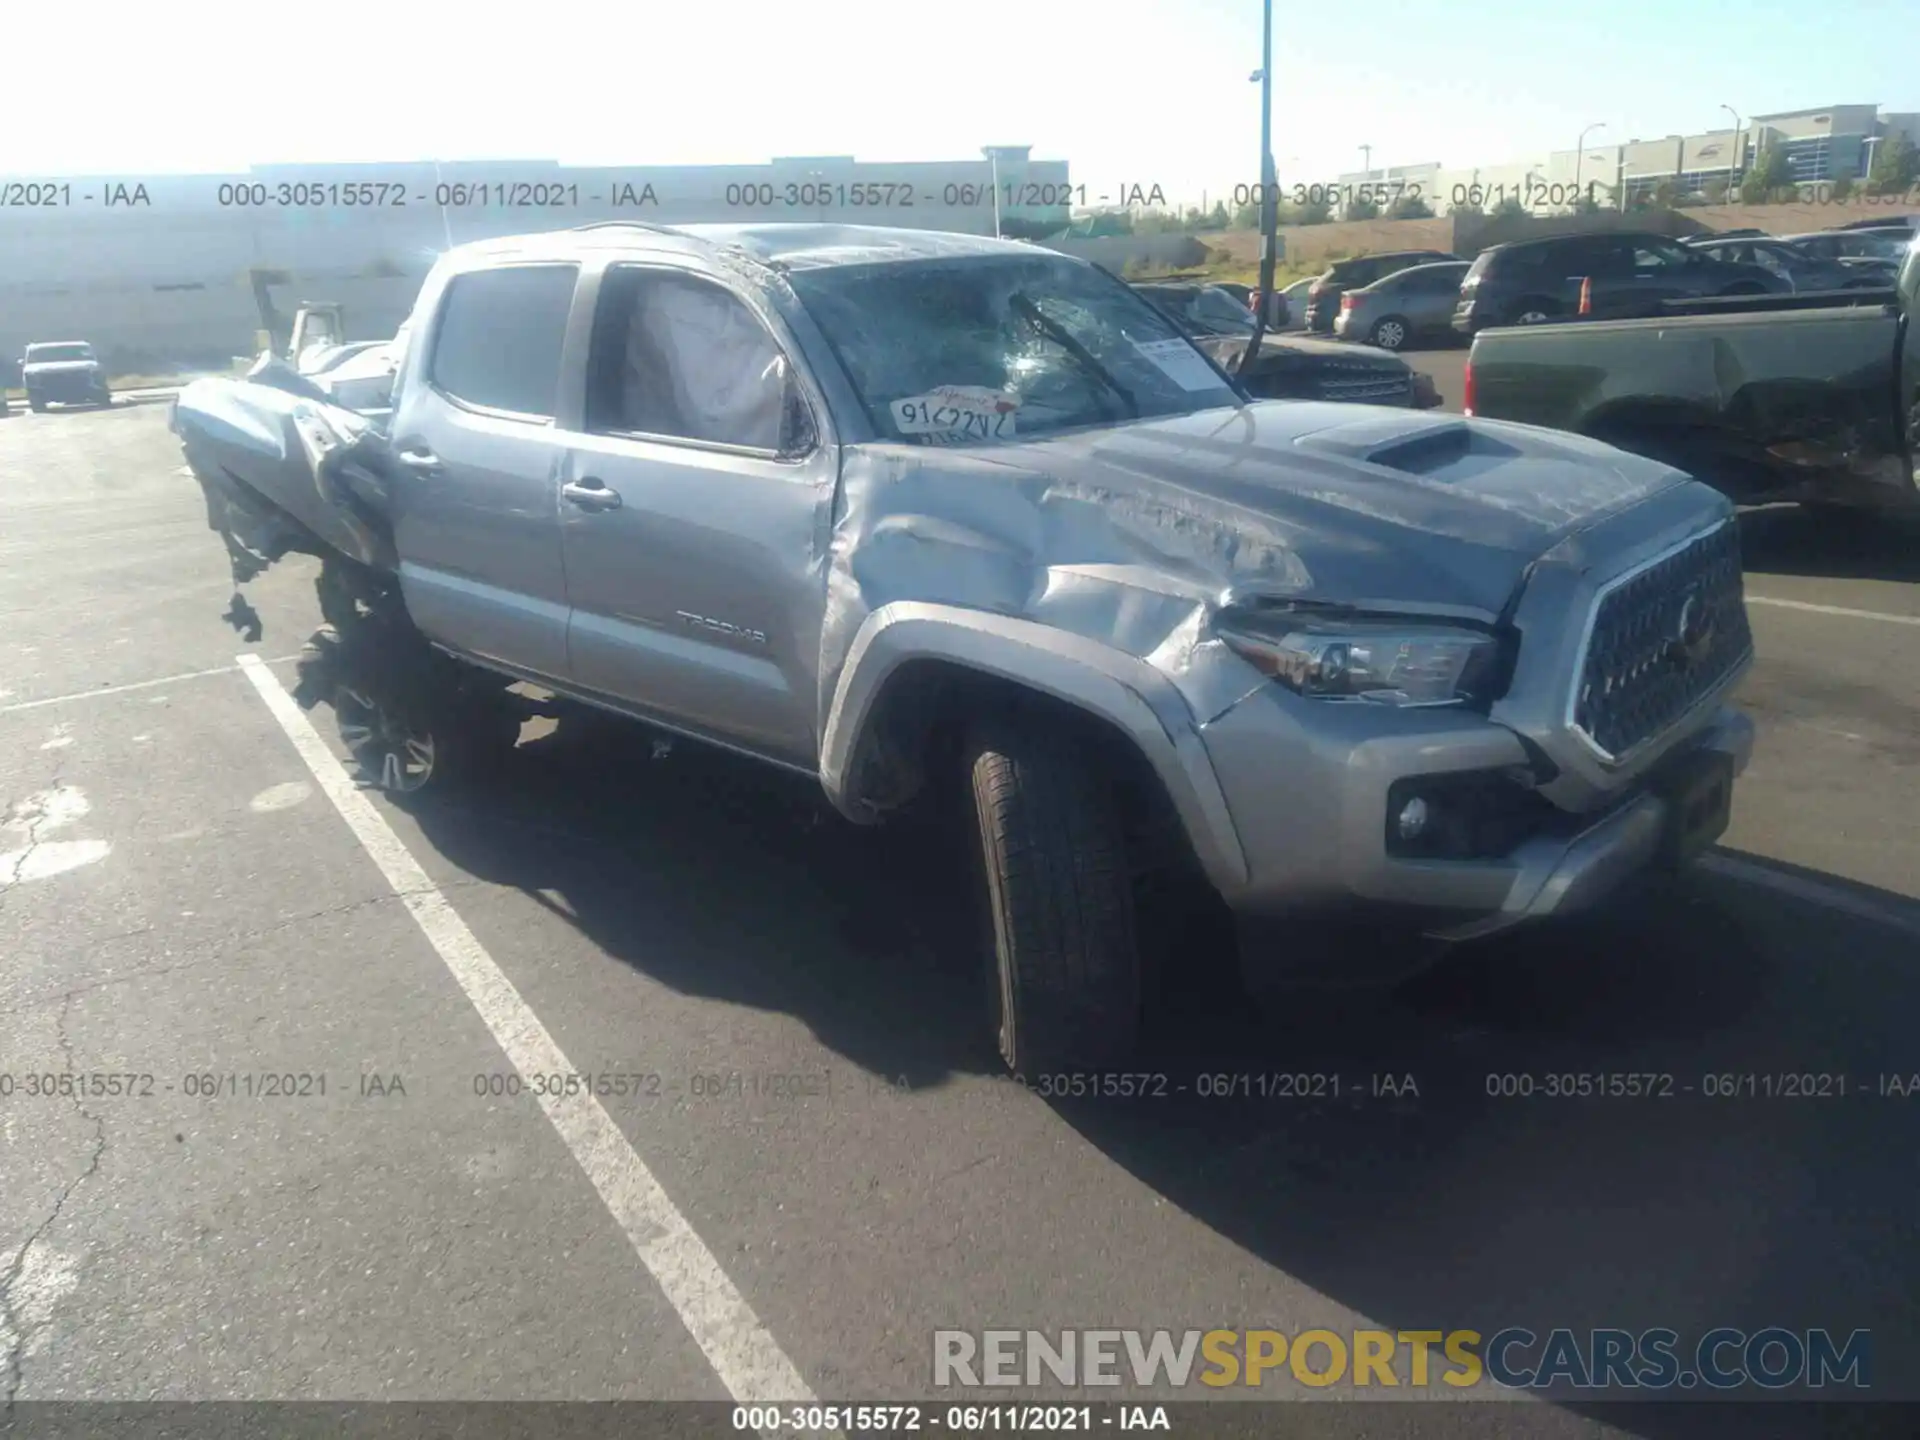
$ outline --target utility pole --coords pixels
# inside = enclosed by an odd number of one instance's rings
[[[1261,177],[1261,253],[1259,277],[1260,305],[1256,314],[1255,329],[1238,367],[1238,374],[1244,376],[1250,371],[1262,347],[1275,281],[1277,238],[1277,183],[1271,150],[1272,66],[1272,0],[1263,0],[1262,63],[1257,75],[1261,85],[1261,133],[1260,137]]]
[[[1722,104],[1720,108],[1727,111],[1734,121],[1733,134],[1733,152],[1729,162],[1728,203],[1732,203],[1736,197],[1734,193],[1736,185],[1741,177],[1739,173],[1742,167],[1745,135],[1740,114],[1729,105]]]
[[[1587,137],[1593,130],[1605,128],[1605,122],[1594,122],[1583,129],[1577,142],[1574,190],[1574,206],[1576,210],[1581,200],[1580,186],[1584,157],[1584,153]]]
[[[1363,153],[1363,183],[1371,183],[1371,145],[1363,144],[1359,147]]]

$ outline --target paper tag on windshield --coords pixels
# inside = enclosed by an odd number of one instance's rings
[[[1018,402],[999,391],[977,386],[941,386],[922,394],[891,401],[889,408],[897,431],[903,435],[925,435],[957,439],[997,440],[1015,438]]]
[[[1134,347],[1168,377],[1183,389],[1193,391],[1222,388],[1223,382],[1189,341],[1173,338],[1147,342],[1133,341]]]

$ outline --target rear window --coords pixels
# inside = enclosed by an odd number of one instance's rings
[[[1478,282],[1492,266],[1496,252],[1490,249],[1481,252],[1472,262],[1465,273],[1465,282]]]
[[[531,265],[482,270],[456,276],[443,299],[429,367],[431,382],[445,394],[469,406],[550,420],[555,412],[562,347],[574,290],[576,270],[572,265]]]

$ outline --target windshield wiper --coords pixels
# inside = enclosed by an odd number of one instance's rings
[[[1138,401],[1131,391],[1115,378],[1086,347],[1061,326],[1050,319],[1024,294],[1016,292],[1009,296],[1009,304],[1050,338],[1056,341],[1070,354],[1086,373],[1117,395],[1127,407],[1132,418],[1139,418],[1141,411]]]

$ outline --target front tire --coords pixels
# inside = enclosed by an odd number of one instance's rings
[[[1139,1041],[1141,973],[1132,882],[1123,818],[1113,785],[1084,742],[1042,718],[1003,717],[975,725],[963,752],[970,784],[978,863],[975,878],[988,950],[989,1006],[1000,1054],[1010,1069],[1021,1075],[1111,1068],[1125,1061]]]
[[[1390,351],[1398,351],[1404,347],[1408,338],[1408,327],[1405,321],[1398,317],[1386,317],[1375,324],[1370,336],[1371,343],[1377,347]]]

